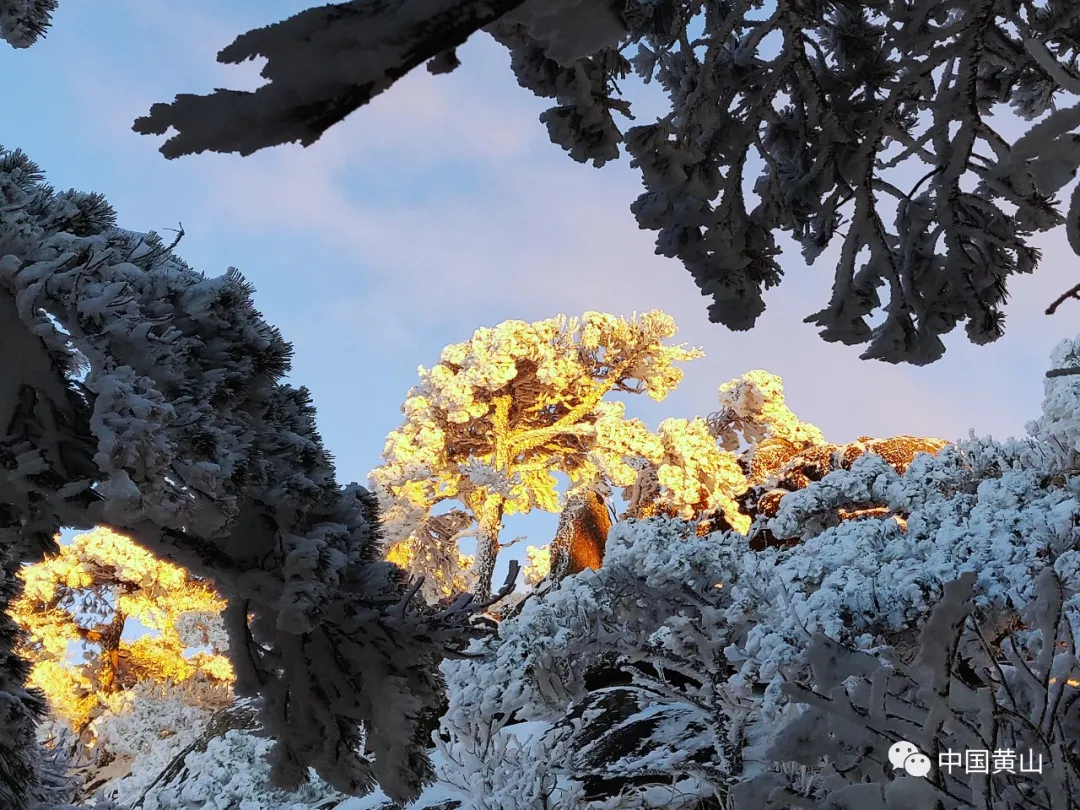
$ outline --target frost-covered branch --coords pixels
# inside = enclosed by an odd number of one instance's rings
[[[0,449],[0,547],[15,566],[51,550],[59,527],[113,526],[158,555],[212,581],[233,606],[226,614],[239,694],[260,694],[264,726],[276,736],[274,774],[279,784],[296,785],[312,765],[327,782],[346,793],[363,793],[378,781],[387,794],[403,800],[414,796],[431,773],[416,712],[439,701],[438,658],[481,632],[469,626],[469,610],[435,611],[419,605],[397,607],[408,583],[401,569],[381,560],[379,517],[374,497],[358,485],[340,486],[317,431],[308,392],[282,384],[292,349],[253,307],[250,287],[235,270],[213,279],[193,271],[156,237],[118,230],[112,210],[99,195],[52,191],[25,154],[1,151],[0,192],[6,202],[0,223]],[[374,763],[359,755],[361,727],[369,729]]]
[[[1026,607],[1027,629],[1008,635],[1003,651],[991,649],[973,617],[976,573],[970,570],[946,586],[922,630],[918,653],[910,663],[882,661],[818,635],[806,651],[815,673],[815,689],[799,684],[786,684],[783,691],[808,708],[778,734],[769,755],[780,760],[818,767],[823,756],[828,763],[819,778],[817,796],[797,795],[776,772],[752,779],[736,788],[737,806],[754,807],[766,798],[777,807],[815,807],[826,798],[833,806],[860,791],[865,795],[859,806],[883,810],[902,802],[905,807],[963,806],[991,810],[1027,807],[1068,808],[1080,801],[1080,781],[1075,740],[1080,720],[1074,630],[1078,594],[1071,587],[1063,594],[1061,578],[1048,566],[1039,577],[1032,601]],[[902,739],[930,757],[931,779],[911,779],[888,774],[896,766],[880,754]],[[970,751],[986,752],[987,772],[971,766]],[[829,791],[829,783],[848,786]],[[959,763],[949,753],[963,756]]]
[[[709,318],[737,330],[752,328],[765,308],[764,292],[782,281],[778,232],[789,232],[811,264],[833,243],[839,247],[832,296],[825,308],[809,316],[825,340],[868,345],[862,356],[892,362],[931,363],[945,352],[942,337],[963,323],[970,341],[983,344],[1002,336],[1009,276],[1035,270],[1041,256],[1031,237],[1064,224],[1069,242],[1080,254],[1080,185],[1064,207],[1058,197],[1074,180],[1080,163],[1079,9],[1074,4],[953,0],[937,3],[776,3],[769,12],[750,0],[719,4],[708,0],[497,0],[361,0],[309,9],[277,24],[243,34],[218,56],[229,64],[264,55],[266,85],[252,92],[219,90],[207,96],[181,95],[135,122],[136,131],[157,135],[176,129],[161,149],[169,157],[211,150],[243,153],[294,140],[307,144],[424,62],[436,73],[455,67],[454,49],[482,28],[508,48],[519,84],[556,104],[540,116],[552,140],[578,162],[610,163],[625,147],[647,188],[631,208],[641,227],[657,231],[657,253],[681,260],[712,303]],[[16,46],[30,44],[46,27],[53,0],[8,0],[0,9],[0,32]],[[654,121],[622,129],[634,117],[619,82],[632,72],[666,92],[671,112]],[[1006,108],[1035,124],[1014,141],[996,129],[994,115]]]
[[[556,104],[540,116],[552,139],[575,160],[601,166],[628,151],[647,188],[631,208],[640,226],[657,232],[657,253],[681,260],[711,303],[710,318],[736,330],[752,328],[765,308],[764,293],[783,279],[777,232],[789,232],[812,264],[830,244],[840,247],[831,300],[810,317],[826,340],[868,346],[862,356],[892,362],[931,363],[944,353],[943,337],[963,322],[970,341],[983,344],[1001,337],[1009,276],[1034,271],[1040,258],[1031,236],[1065,224],[1070,244],[1080,253],[1080,191],[1073,190],[1064,214],[1058,196],[1073,180],[1080,162],[1080,108],[1059,100],[1077,91],[1080,11],[1075,4],[954,0],[936,3],[775,3],[768,11],[758,2],[715,3],[710,0],[577,0],[488,3],[482,13],[461,0],[368,1],[313,10],[241,37],[220,56],[225,62],[267,54],[269,84],[254,93],[223,91],[204,97],[184,95],[138,122],[138,131],[162,134],[172,124],[181,131],[162,147],[169,157],[209,149],[245,152],[291,139],[307,143],[398,77],[481,26],[508,48],[518,83]],[[671,111],[657,120],[623,129],[633,107],[619,84],[631,72],[665,91]],[[1026,120],[1042,119],[1014,142],[996,129],[994,114],[1007,107]],[[443,25],[448,37],[427,37],[453,6],[462,23]]]
[[[27,48],[44,35],[51,23],[51,17],[57,6],[58,0],[0,0],[0,38],[17,48]]]
[[[177,131],[160,150],[169,158],[206,151],[252,153],[264,148],[296,141],[307,146],[414,68],[428,62],[433,72],[444,72],[457,62],[453,54],[473,33],[523,2],[517,0],[358,0],[308,9],[278,23],[244,33],[217,55],[220,63],[237,64],[262,56],[267,60],[261,74],[269,82],[253,92],[218,89],[207,97],[181,93],[171,104],[154,104],[148,115],[135,121],[134,131],[144,134],[165,134],[170,128]]]

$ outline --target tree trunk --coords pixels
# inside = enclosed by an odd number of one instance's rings
[[[611,522],[604,500],[595,491],[587,490],[570,495],[562,511],[555,537],[551,544],[551,577],[557,581],[566,576],[578,573],[587,568],[597,570],[602,564],[607,537]]]
[[[477,535],[477,549],[475,567],[477,582],[475,589],[475,595],[478,600],[487,599],[491,594],[492,581],[499,548],[499,541],[505,505],[504,497],[491,495],[473,511],[480,526]]]
[[[110,693],[118,691],[121,687],[119,680],[120,659],[119,654],[121,637],[126,623],[126,616],[122,611],[117,610],[111,622],[95,630],[99,633],[98,639],[101,649],[99,660],[100,670],[100,684],[103,691]]]

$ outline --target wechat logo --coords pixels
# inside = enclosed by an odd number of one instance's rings
[[[908,775],[918,777],[926,777],[931,769],[931,762],[929,757],[921,752],[914,744],[906,741],[898,741],[891,746],[888,752],[889,760],[894,769],[904,769]]]

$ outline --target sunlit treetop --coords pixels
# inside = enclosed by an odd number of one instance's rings
[[[745,491],[747,484],[746,477],[735,454],[718,447],[716,438],[711,434],[706,419],[696,418],[691,420],[671,418],[661,423],[658,430],[662,450],[659,454],[644,457],[651,467],[640,471],[643,478],[654,471],[657,488],[654,499],[656,510],[686,519],[695,519],[713,510],[721,511],[732,527],[744,532],[749,527],[749,519],[740,513],[735,497]]]
[[[719,410],[709,417],[710,428],[724,449],[737,450],[741,442],[750,445],[768,438],[786,439],[799,446],[825,443],[824,436],[815,425],[801,421],[787,406],[781,378],[764,370],[752,370],[721,385],[718,392]]]
[[[220,616],[226,602],[206,583],[190,576],[184,569],[160,560],[125,537],[105,528],[78,535],[57,554],[19,572],[26,585],[23,596],[12,605],[11,615],[27,632],[24,652],[34,663],[30,683],[44,690],[54,712],[79,731],[86,726],[105,703],[107,695],[145,681],[180,683],[197,677],[225,685],[233,680],[232,668],[224,655],[228,641]],[[151,632],[131,639],[122,636],[132,619]],[[69,660],[72,644],[84,647],[84,665]]]
[[[539,509],[555,513],[561,508],[555,471],[566,474],[575,486],[603,477],[622,487],[633,483],[636,473],[628,460],[640,455],[655,456],[661,451],[660,441],[640,420],[626,419],[624,403],[603,399],[613,393],[644,394],[661,402],[683,377],[677,364],[701,356],[701,351],[663,344],[677,332],[673,319],[658,310],[627,318],[589,311],[580,318],[557,317],[532,323],[510,321],[476,331],[470,340],[446,347],[435,367],[419,369],[420,381],[403,404],[404,423],[388,436],[383,455],[386,462],[369,474],[383,501],[385,528],[389,542],[404,541],[437,503],[453,498],[468,506],[480,527],[478,566],[483,571],[496,552],[497,534],[503,515]]]
[[[667,419],[659,425],[656,444],[643,444],[643,451],[636,461],[637,476],[622,492],[628,506],[625,516],[639,518],[662,514],[685,519],[701,519],[704,515],[721,516],[725,525],[742,533],[749,529],[751,517],[741,509],[738,499],[752,484],[764,481],[776,465],[760,465],[761,481],[751,474],[757,468],[751,462],[763,441],[780,441],[795,451],[825,445],[825,439],[817,427],[798,418],[787,405],[781,378],[766,371],[753,370],[722,384],[718,389],[719,409],[706,419]]]
[[[702,352],[660,343],[677,332],[672,318],[654,311],[630,320],[591,311],[579,319],[562,316],[529,324],[515,320],[477,330],[471,340],[446,347],[434,368],[419,368],[420,384],[412,389],[403,406],[405,423],[388,436],[383,455],[387,463],[371,472],[372,481],[422,507],[480,489],[504,490],[509,513],[536,508],[557,511],[556,481],[548,473],[556,461],[576,481],[604,471],[619,479],[633,478],[625,457],[659,444],[640,421],[626,419],[623,403],[601,400],[611,392],[644,393],[661,402],[683,377],[675,363],[701,356]]]

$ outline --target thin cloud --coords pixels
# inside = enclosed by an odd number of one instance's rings
[[[505,66],[488,72],[506,58],[496,46],[472,43],[462,72],[438,77],[415,73],[310,148],[282,147],[245,158],[207,154],[164,165],[151,140],[130,134],[128,121],[161,95],[161,76],[146,78],[114,66],[107,83],[78,77],[76,86],[89,103],[113,105],[102,119],[122,122],[123,130],[102,131],[137,161],[156,160],[152,171],[175,178],[178,190],[198,188],[203,225],[265,234],[270,243],[278,233],[303,234],[312,241],[312,283],[326,285],[326,304],[300,321],[299,351],[311,344],[324,356],[351,351],[330,339],[339,334],[362,335],[366,346],[385,352],[366,361],[399,371],[434,362],[442,345],[464,339],[477,327],[510,318],[530,320],[593,309],[624,313],[662,307],[682,325],[680,339],[706,348],[707,358],[690,365],[683,386],[666,404],[635,408],[652,416],[709,412],[718,384],[750,368],[766,368],[783,376],[794,409],[838,440],[910,432],[958,438],[972,425],[980,432],[1021,433],[1024,419],[1036,416],[1046,355],[1057,339],[1071,334],[1065,317],[1050,319],[1042,314],[1047,303],[1069,284],[1062,269],[1075,261],[1059,233],[1040,239],[1047,256],[1035,277],[1013,278],[1007,337],[991,347],[971,347],[959,331],[948,337],[949,351],[941,362],[924,369],[860,361],[861,348],[826,344],[801,320],[828,301],[832,270],[826,256],[807,269],[797,251],[786,252],[787,279],[767,296],[768,310],[751,333],[733,333],[706,320],[706,301],[678,262],[653,256],[653,234],[638,230],[627,207],[641,186],[625,163],[598,171],[574,164],[549,141],[535,114],[544,104],[517,87]],[[232,23],[200,18],[183,33],[184,91],[198,90],[206,74],[232,87],[242,86],[236,69],[213,66],[213,52],[238,32]],[[129,0],[163,38],[176,36],[176,12],[157,0],[145,5]],[[419,184],[417,193],[379,193],[396,185]]]
[[[890,366],[858,360],[860,348],[825,344],[802,319],[827,301],[831,276],[826,256],[814,268],[805,268],[797,251],[788,251],[788,279],[767,297],[769,308],[754,331],[737,335],[706,321],[705,303],[679,263],[652,256],[652,234],[638,231],[627,208],[633,194],[626,167],[596,172],[574,165],[550,146],[550,159],[506,167],[482,195],[445,193],[431,203],[380,207],[355,202],[335,174],[335,150],[316,161],[304,159],[304,171],[269,174],[281,188],[279,199],[260,192],[258,183],[220,180],[229,190],[232,215],[268,222],[302,223],[349,250],[367,271],[348,307],[337,307],[342,317],[370,323],[396,322],[397,328],[373,330],[389,348],[420,328],[428,334],[456,335],[444,342],[464,339],[473,327],[512,317],[530,320],[564,312],[598,309],[627,313],[657,307],[668,310],[683,324],[682,339],[705,346],[710,358],[691,368],[678,400],[713,401],[715,385],[752,367],[768,368],[785,377],[792,401],[805,403],[800,412],[839,438],[912,432],[959,438],[975,420],[998,431],[1022,432],[1023,419],[1035,415],[1035,407],[1018,409],[991,394],[1002,385],[993,368],[1018,354],[1044,357],[1059,328],[1040,315],[1059,275],[1045,271],[1031,279],[1014,279],[1009,333],[999,346],[972,347],[954,333],[945,359],[932,370]],[[1034,407],[1041,395],[1036,375],[1030,375],[1033,389],[1021,398]]]

